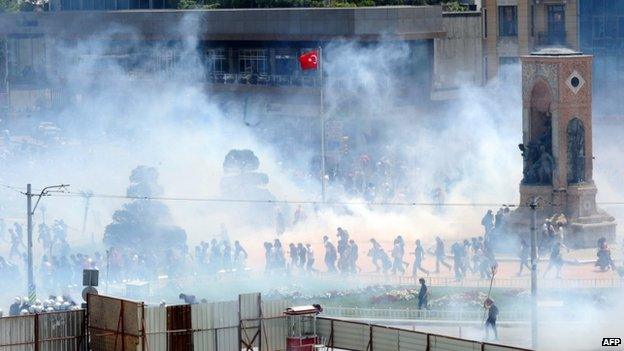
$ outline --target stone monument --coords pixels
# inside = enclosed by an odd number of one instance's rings
[[[522,153],[524,165],[520,193],[521,205],[526,205],[535,197],[540,198],[539,220],[555,215],[564,214],[567,220],[566,243],[574,247],[595,247],[599,237],[605,237],[610,241],[614,241],[616,224],[614,218],[597,207],[596,202],[597,189],[592,177],[592,56],[586,55],[566,49],[552,48],[543,50],[522,57],[523,142],[519,146]],[[521,208],[518,212],[527,215],[527,208]]]

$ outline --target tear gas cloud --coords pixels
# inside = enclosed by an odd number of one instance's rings
[[[296,147],[295,156],[287,158],[261,134],[270,117],[264,117],[263,126],[256,128],[245,124],[243,112],[244,101],[234,98],[224,102],[218,93],[208,92],[197,81],[205,72],[196,48],[197,39],[189,35],[170,71],[149,73],[150,67],[129,67],[113,60],[97,61],[91,57],[114,57],[115,50],[105,42],[88,40],[54,49],[69,59],[66,67],[58,67],[59,75],[67,77],[66,88],[75,103],[47,118],[58,123],[64,137],[63,144],[26,154],[25,158],[11,160],[11,167],[3,169],[2,182],[14,185],[30,182],[36,187],[60,183],[70,184],[73,191],[91,191],[102,194],[124,194],[130,172],[136,165],[148,165],[158,169],[165,196],[185,198],[222,198],[219,187],[223,172],[223,160],[229,149],[252,149],[259,158],[261,171],[269,175],[268,188],[275,198],[282,200],[320,201],[320,185],[310,168],[321,147],[318,139]],[[518,84],[481,88],[463,87],[458,101],[432,106],[426,103],[428,92],[405,93],[412,88],[398,84],[401,67],[421,53],[411,51],[407,44],[386,42],[366,47],[343,41],[329,44],[324,53],[326,115],[327,120],[344,118],[355,154],[375,152],[402,166],[388,172],[397,189],[394,199],[386,202],[434,202],[432,194],[439,187],[445,203],[514,203],[521,174],[521,158],[516,146],[521,137],[520,110],[508,107],[520,105]],[[291,229],[293,234],[311,240],[342,225],[364,240],[370,235],[418,235],[426,238],[438,234],[446,236],[476,235],[481,231],[478,218],[486,208],[435,208],[424,206],[378,206],[350,205],[353,217],[331,208],[323,208],[322,220]],[[248,230],[246,224],[232,218],[236,205],[179,201],[168,203],[176,222],[188,232],[190,245],[217,233],[221,222],[242,238]],[[80,198],[55,197],[44,200],[47,218],[62,218],[74,228],[80,228],[84,203]],[[99,240],[113,212],[124,199],[92,199],[88,228]],[[331,183],[328,193],[331,201],[362,202],[345,191],[343,186]],[[12,217],[21,218],[22,199],[19,195],[7,193],[11,200],[4,209]],[[305,139],[298,130],[282,130],[276,141]],[[273,238],[272,217],[261,230],[265,239]],[[171,49],[155,45],[148,49],[146,56]],[[192,33],[193,23],[182,23],[179,30]],[[78,244],[89,240],[74,235],[72,239]],[[112,36],[125,29],[117,28],[104,35]],[[258,238],[258,229],[255,225],[253,238]],[[405,98],[424,102],[415,104]]]
[[[185,229],[189,248],[218,236],[221,222],[227,226],[231,240],[240,240],[250,254],[248,263],[257,268],[263,265],[262,242],[275,238],[275,204],[249,204],[237,202],[188,201],[184,199],[222,199],[223,158],[232,149],[252,149],[260,161],[259,171],[269,176],[267,188],[276,200],[320,202],[320,184],[311,166],[320,151],[319,130],[271,129],[272,116],[266,116],[265,104],[248,104],[244,97],[208,92],[198,79],[206,74],[194,35],[188,35],[165,74],[145,67],[127,65],[112,59],[104,66],[90,57],[114,55],[114,48],[99,40],[88,40],[54,49],[68,58],[66,66],[57,68],[67,79],[65,88],[74,101],[58,113],[41,117],[42,121],[53,120],[62,130],[62,142],[12,159],[0,171],[0,178],[3,184],[20,185],[30,181],[36,188],[53,184],[71,184],[72,192],[91,191],[100,194],[125,194],[130,173],[138,165],[152,166],[158,170],[165,197],[179,199],[165,202],[172,214],[172,223]],[[326,119],[342,121],[353,155],[374,154],[386,157],[393,166],[384,182],[392,182],[394,193],[386,199],[388,203],[507,204],[518,203],[518,187],[522,174],[522,159],[517,145],[521,140],[521,106],[519,73],[508,80],[483,87],[461,86],[458,100],[430,104],[428,93],[401,83],[402,68],[423,52],[404,43],[385,41],[367,46],[340,40],[324,47],[325,111]],[[303,204],[308,221],[288,228],[282,242],[300,241],[314,243],[320,265],[322,235],[334,233],[336,227],[347,228],[362,250],[372,236],[387,244],[396,234],[402,234],[410,246],[417,237],[429,245],[437,234],[450,239],[481,235],[480,219],[488,206],[450,206],[366,205],[343,184],[330,181],[328,200],[350,204],[321,207],[315,216],[313,203]],[[69,244],[88,252],[106,249],[100,242],[112,216],[128,199],[95,197],[91,200],[85,237],[81,235],[84,198],[57,194],[43,199],[42,206],[48,219],[63,219],[69,226]],[[621,183],[623,167],[618,154],[618,125],[603,128],[599,123],[594,127],[594,143],[598,161],[595,165],[595,179],[600,189],[599,200],[617,201],[623,199]],[[6,222],[23,219],[24,196],[3,188],[3,216]],[[613,313],[587,308],[588,320],[609,320]],[[180,33],[193,33],[199,26],[191,22],[180,24]],[[155,44],[146,52],[156,55],[172,48]],[[288,219],[297,205],[279,205]],[[114,28],[100,37],[112,36],[118,31],[128,32],[128,28]],[[254,214],[255,209],[267,214],[259,224]],[[256,117],[260,123],[246,123],[247,113]],[[317,120],[304,122],[316,129],[321,127]],[[293,142],[287,155],[283,146],[286,141]],[[598,331],[588,327],[588,337],[594,337]],[[442,194],[443,200],[433,198],[437,188]],[[36,262],[43,251],[35,245]],[[34,227],[42,221],[40,211]],[[231,298],[232,291],[222,293]]]

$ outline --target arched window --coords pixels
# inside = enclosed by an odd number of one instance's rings
[[[523,184],[552,184],[552,177],[555,166],[555,162],[552,152],[552,115],[550,110],[552,98],[549,86],[547,82],[540,78],[536,82],[531,91],[529,127],[529,139],[527,143],[520,145],[524,161]]]
[[[552,149],[551,138],[551,131],[552,123],[550,110],[552,98],[548,84],[544,81],[540,79],[535,84],[531,92],[531,99],[530,104],[531,108],[530,113],[530,141],[539,142],[545,144],[547,151],[550,153]]]

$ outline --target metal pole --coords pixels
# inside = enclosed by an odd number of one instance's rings
[[[11,100],[10,97],[10,93],[11,87],[9,81],[9,68],[10,70],[9,61],[9,54],[10,56],[9,47],[9,40],[8,36],[6,36],[4,41],[5,61],[5,74],[3,78],[4,80],[6,95],[6,102],[8,110],[8,111],[12,110],[10,108],[10,104]]]
[[[109,265],[111,250],[112,248],[106,251],[106,286],[105,293],[108,294],[109,280]]]
[[[537,226],[536,228],[537,216],[536,212],[537,204],[537,199],[533,198],[530,203],[531,215],[531,237],[530,241],[531,245],[531,333],[532,349],[537,350],[538,342],[538,319],[537,296],[537,265],[538,261],[537,252]]]
[[[83,218],[81,233],[83,237],[84,237],[86,230],[87,220],[91,196],[93,195],[92,192],[83,192],[82,195],[83,196],[85,200],[85,204]],[[92,244],[95,243],[94,238],[94,234],[92,230],[91,236],[91,240]]]
[[[28,295],[29,301],[33,304],[36,299],[36,291],[34,282],[33,271],[33,224],[32,217],[33,213],[32,208],[32,199],[31,184],[27,184],[27,190],[26,194],[27,198],[27,245],[28,273]]]
[[[322,192],[322,202],[324,203],[326,200],[326,166],[325,162],[326,157],[325,144],[325,129],[324,106],[324,94],[323,75],[322,64],[323,66],[322,49],[319,45],[318,51],[318,55],[317,60],[319,69],[320,79],[320,112],[321,134],[321,154]]]

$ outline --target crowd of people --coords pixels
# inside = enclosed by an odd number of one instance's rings
[[[439,273],[442,265],[450,270],[454,267],[455,276],[459,281],[469,273],[473,273],[483,278],[490,277],[492,273],[492,268],[497,265],[492,245],[486,236],[474,237],[470,240],[459,241],[452,244],[451,251],[454,265],[447,263],[448,256],[444,241],[440,237],[436,237],[435,243],[429,248],[425,249],[420,240],[416,240],[412,251],[413,259],[408,261],[406,254],[408,250],[406,242],[402,235],[398,235],[393,241],[391,247],[387,249],[375,238],[370,238],[370,247],[367,253],[375,272],[386,274],[403,275],[407,274],[411,263],[411,274],[416,277],[420,272],[429,275],[430,271],[423,267],[423,261],[428,254],[435,258],[435,273]],[[330,273],[337,273],[349,275],[360,273],[363,269],[357,264],[360,257],[359,247],[355,240],[351,238],[347,230],[340,227],[336,229],[336,239],[335,244],[326,234],[322,239],[324,251],[323,261],[324,269],[318,269],[314,266],[315,262],[314,251],[310,243],[289,243],[286,249],[280,239],[264,243],[266,271],[285,271],[316,272],[321,270]]]
[[[82,274],[82,270],[88,268],[97,269],[102,261],[102,255],[96,252],[93,257],[82,253],[73,253],[67,239],[67,226],[63,220],[57,220],[50,226],[42,223],[38,227],[37,241],[43,249],[40,264],[38,264],[40,277],[49,286],[59,290],[78,281]],[[27,266],[27,252],[24,240],[24,229],[20,223],[14,223],[7,231],[9,235],[10,246],[7,258],[0,256],[0,277],[11,279],[20,278],[20,266]]]
[[[498,242],[506,237],[509,208],[503,207],[495,214],[489,210],[481,221],[485,234],[462,240],[446,242],[438,235],[434,242],[425,244],[419,239],[410,244],[402,235],[395,236],[391,243],[371,238],[366,251],[360,252],[358,244],[346,229],[338,227],[334,238],[327,234],[322,237],[322,252],[317,262],[314,243],[301,241],[284,244],[279,238],[264,244],[265,270],[271,272],[290,272],[311,273],[324,272],[347,275],[355,275],[366,271],[403,276],[410,274],[415,277],[448,270],[458,282],[467,277],[491,278],[498,266],[496,255]],[[248,252],[239,241],[230,241],[225,228],[211,240],[201,242],[191,251],[182,252],[168,249],[163,253],[143,253],[120,247],[113,247],[101,252],[94,251],[88,254],[71,248],[67,240],[67,225],[61,220],[55,220],[52,225],[40,224],[38,228],[37,242],[43,249],[40,258],[35,258],[37,281],[45,281],[47,291],[65,292],[69,286],[79,286],[83,269],[97,269],[103,272],[101,279],[112,283],[133,280],[152,280],[164,274],[174,277],[189,274],[212,274],[220,272],[239,272],[247,269]],[[561,269],[567,261],[563,253],[570,250],[565,245],[565,218],[561,216],[545,219],[538,234],[538,255],[549,257],[548,267],[542,273],[547,277],[554,268],[556,278],[561,278]],[[4,279],[24,279],[27,259],[22,225],[15,223],[8,228],[3,225],[10,244],[7,257],[0,256],[0,276]],[[606,239],[602,238],[598,243],[596,266],[603,270],[617,270]],[[528,238],[521,238],[516,249],[518,254],[518,277],[525,269],[530,271],[530,247]],[[371,265],[361,263],[360,258],[364,252]],[[436,264],[422,264],[429,258]],[[304,216],[299,209],[298,221]]]
[[[233,247],[228,239],[220,240],[213,239],[209,242],[203,241],[199,245],[195,247],[195,262],[197,269],[210,273],[233,270],[241,270],[245,268],[248,254],[241,244],[238,240],[234,241]]]
[[[447,249],[447,243],[438,236],[429,248],[425,248],[420,239],[415,240],[413,249],[409,250],[402,235],[396,236],[389,248],[385,248],[377,239],[371,238],[367,254],[376,273],[401,275],[410,274],[416,276],[421,273],[428,276],[431,272],[423,266],[423,262],[429,254],[435,261],[435,273],[440,273],[440,268],[445,268],[452,272],[458,281],[470,275],[481,278],[491,278],[498,266],[496,253],[510,248],[517,252],[518,266],[517,276],[521,276],[525,269],[530,270],[530,239],[510,234],[509,219],[511,212],[509,207],[503,206],[495,213],[489,209],[481,221],[484,231],[482,235],[452,242]],[[267,271],[281,270],[309,272],[324,271],[332,273],[355,274],[363,271],[358,264],[359,254],[358,244],[351,238],[347,230],[339,227],[336,231],[336,244],[326,234],[322,239],[324,251],[323,268],[314,268],[315,258],[311,243],[288,243],[288,248],[284,248],[280,239],[264,243],[266,266]],[[554,267],[557,279],[561,277],[561,269],[565,263],[564,251],[570,251],[565,244],[565,230],[567,223],[564,215],[558,215],[544,220],[538,235],[538,256],[549,257],[548,266],[543,273],[546,278]],[[602,270],[616,269],[606,239],[602,238],[598,243],[597,264]],[[408,260],[406,253],[414,257]]]
[[[36,299],[32,304],[27,297],[16,297],[11,305],[10,304],[8,316],[15,316],[41,313],[48,312],[67,311],[80,309],[81,307],[68,295],[57,296],[51,295],[46,299],[42,300]],[[0,317],[4,316],[0,309]]]

